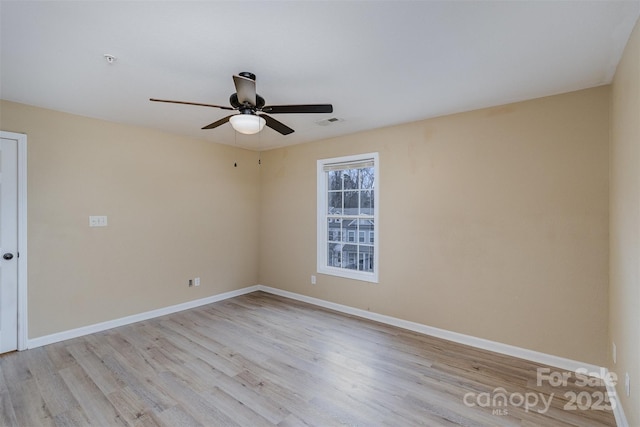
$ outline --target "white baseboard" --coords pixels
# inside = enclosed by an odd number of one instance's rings
[[[623,410],[621,403],[617,397],[616,387],[608,382],[606,384],[607,391],[610,399],[615,398],[615,405],[613,408],[613,412],[615,419],[617,427],[629,427],[629,425]]]
[[[497,342],[471,336],[425,325],[344,305],[330,302],[320,299],[258,284],[258,289],[270,293],[356,316],[428,335],[471,346],[559,368],[568,371],[575,372],[579,370],[582,372],[586,371],[593,376],[601,377],[607,372],[605,368],[561,357]]]
[[[28,339],[27,348],[34,348],[78,337],[126,325],[133,323],[158,317],[216,302],[260,290],[260,286],[252,286],[204,298],[162,308],[121,318],[82,327],[31,339]]]
[[[348,306],[335,303],[312,297],[262,285],[258,285],[258,290],[322,307],[344,313],[432,336],[486,350],[535,362],[559,368],[566,371],[585,373],[600,378],[608,378],[609,372],[606,368],[540,352],[458,333],[396,318]],[[613,412],[617,427],[629,427],[620,401],[617,398]],[[617,396],[615,388],[608,381],[606,385],[610,398]]]
[[[257,291],[261,291],[308,303],[333,310],[428,335],[471,346],[560,368],[569,371],[585,370],[596,376],[600,376],[607,372],[605,368],[531,350],[450,331],[433,327],[332,302],[263,285],[256,285],[216,295],[125,317],[31,339],[28,342],[28,348],[33,348],[133,323],[158,317],[216,302]]]
[[[220,301],[257,291],[261,291],[303,302],[412,331],[487,350],[555,367],[571,372],[582,371],[600,377],[608,374],[608,370],[602,367],[544,353],[437,328],[332,302],[263,285],[256,285],[196,300],[104,322],[27,340],[28,348],[34,348],[146,320]],[[617,426],[622,427],[629,427],[621,403],[617,400],[613,411]],[[607,383],[607,389],[611,396],[616,396],[615,388]]]

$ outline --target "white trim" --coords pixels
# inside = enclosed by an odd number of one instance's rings
[[[300,301],[363,318],[398,327],[404,329],[444,339],[458,343],[543,364],[574,372],[580,369],[584,374],[584,369],[591,374],[606,372],[605,368],[557,356],[471,336],[429,326],[422,324],[343,305],[304,295],[265,286],[259,285],[258,290]]]
[[[27,262],[28,258],[27,241],[27,199],[27,135],[21,135],[18,140],[18,251],[19,255],[18,260],[18,350],[23,350],[27,348],[28,338],[28,300],[27,283],[28,275]]]
[[[608,395],[610,399],[615,398],[615,405],[613,408],[613,413],[616,423],[617,427],[629,427],[623,408],[617,393],[615,385],[611,384],[610,381],[605,382],[607,390]],[[607,375],[609,372],[607,369]]]
[[[130,324],[224,300],[257,291],[261,291],[303,302],[408,330],[498,353],[520,358],[574,372],[580,370],[583,374],[585,370],[591,374],[604,373],[608,372],[605,368],[557,356],[467,335],[429,326],[336,303],[263,285],[255,285],[233,291],[129,316],[40,337],[28,340],[28,348],[33,348],[105,330]]]
[[[28,348],[34,348],[130,324],[224,300],[257,291],[262,291],[344,313],[427,335],[436,337],[482,349],[547,365],[574,372],[578,371],[597,376],[606,375],[610,372],[606,368],[544,353],[450,331],[392,317],[304,295],[262,285],[255,285],[249,287],[142,313],[32,339],[28,341]],[[620,401],[616,398],[616,403],[613,413],[618,427],[629,427]],[[617,396],[615,387],[607,383],[607,390],[610,396]]]
[[[380,192],[379,153],[375,152],[325,159],[317,160],[317,268],[318,273],[374,283],[379,283],[379,233],[380,223],[379,218]],[[328,203],[327,197],[328,193],[326,175],[326,166],[344,165],[346,169],[351,164],[359,164],[366,160],[373,162],[375,184],[373,189],[375,202],[373,218],[375,222],[374,231],[374,252],[373,256],[374,272],[367,272],[327,266],[327,216],[326,211]],[[359,244],[359,236],[354,233],[354,240],[347,243]]]
[[[260,287],[256,285],[204,298],[166,307],[124,317],[78,328],[36,338],[28,340],[28,348],[34,348],[78,337],[106,330],[117,327],[166,315],[235,297],[260,290]]]
[[[17,197],[17,211],[18,221],[17,240],[18,248],[17,267],[18,275],[17,284],[18,288],[17,327],[17,350],[25,350],[27,347],[28,339],[27,292],[27,178],[27,135],[19,133],[0,131],[0,138],[16,140],[18,152],[17,155],[17,178],[18,182]]]

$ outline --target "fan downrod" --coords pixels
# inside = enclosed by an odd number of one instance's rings
[[[238,75],[242,77],[248,78],[254,81],[256,80],[256,75],[250,72],[240,72]]]

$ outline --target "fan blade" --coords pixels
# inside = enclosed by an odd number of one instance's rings
[[[257,105],[256,104],[256,86],[255,81],[245,77],[241,76],[234,75],[233,78],[236,89],[238,100],[241,104],[248,103],[253,106]]]
[[[169,100],[150,98],[150,101],[157,102],[173,103],[178,104],[192,105],[218,108],[226,110],[234,110],[234,108],[229,107],[210,104],[209,104],[190,102],[181,101]]]
[[[266,122],[265,124],[269,127],[283,135],[287,135],[292,133],[295,131],[277,120],[265,114],[260,114],[259,116],[264,118]]]
[[[229,122],[229,119],[234,115],[230,115],[208,125],[202,128],[203,130],[208,129],[212,129]]]
[[[333,113],[333,106],[330,104],[309,104],[307,105],[277,105],[267,106],[263,107],[261,111],[272,114],[295,113]]]

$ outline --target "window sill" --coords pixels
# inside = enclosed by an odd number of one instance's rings
[[[350,279],[373,283],[378,283],[378,274],[376,273],[360,272],[360,271],[344,269],[340,268],[324,267],[318,267],[318,273]]]

